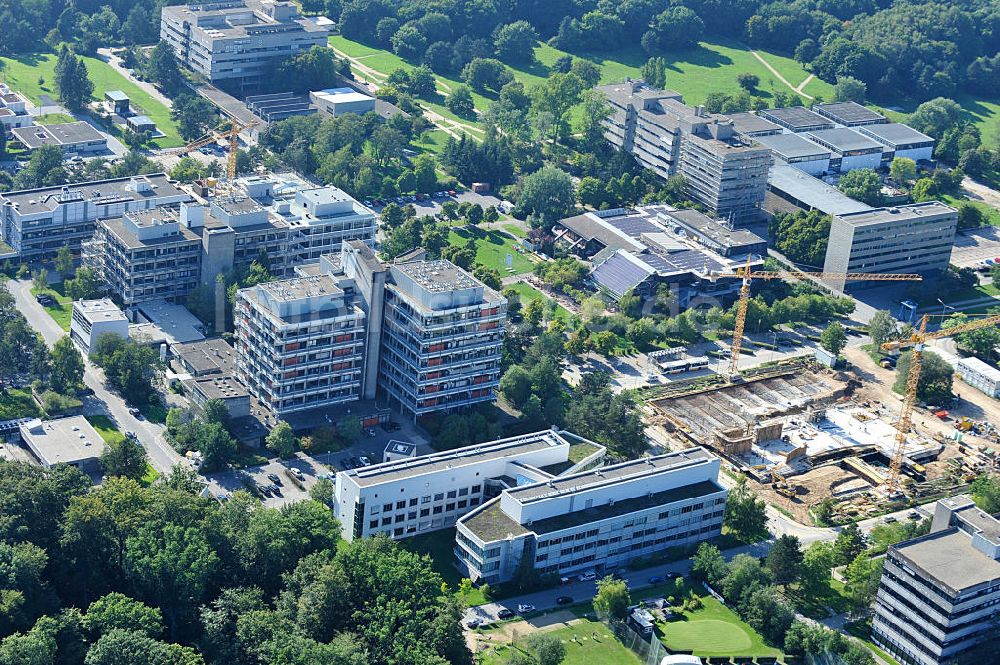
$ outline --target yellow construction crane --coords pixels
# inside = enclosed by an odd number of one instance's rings
[[[901,483],[900,474],[905,451],[905,444],[912,422],[912,415],[917,396],[917,390],[922,370],[922,356],[926,342],[930,340],[946,338],[963,333],[994,325],[1000,325],[1000,316],[990,316],[952,327],[932,332],[926,332],[928,316],[924,314],[918,328],[907,338],[882,344],[881,349],[888,351],[912,347],[911,357],[904,396],[900,416],[895,425],[896,432],[895,441],[890,462],[890,473],[886,480],[886,486],[891,495],[901,492]]]
[[[226,180],[230,183],[235,179],[237,158],[239,143],[239,134],[243,131],[259,125],[259,121],[253,120],[248,123],[240,122],[230,117],[228,121],[199,138],[180,148],[168,152],[167,154],[183,155],[223,139],[228,139],[228,154],[226,174]]]
[[[751,271],[750,258],[748,257],[746,266],[738,268],[734,273],[714,273],[709,275],[709,279],[728,278],[737,278],[743,280],[739,294],[737,311],[734,328],[729,374],[730,381],[739,375],[738,365],[746,319],[751,282],[756,279],[766,280],[795,278],[800,279],[816,278],[843,281],[919,281],[923,278],[917,274],[883,274],[820,272],[807,272],[795,270],[767,271]]]

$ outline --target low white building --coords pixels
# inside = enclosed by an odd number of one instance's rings
[[[20,432],[22,440],[45,468],[50,468],[58,464],[68,464],[90,474],[99,473],[101,469],[99,458],[104,449],[104,440],[84,416],[73,416],[49,421],[33,419],[20,425]]]
[[[1000,370],[975,357],[961,358],[954,366],[956,371],[965,383],[994,398],[1000,397]]]
[[[672,547],[691,546],[720,535],[728,491],[718,483],[720,459],[699,446],[678,452],[644,458],[511,488],[458,520],[455,554],[464,576],[490,584],[508,582],[526,568],[549,575],[594,571],[600,573],[620,568],[635,560]]]
[[[375,110],[375,98],[348,87],[339,87],[309,93],[310,100],[319,110],[335,117],[349,113],[364,114]]]
[[[344,536],[348,541],[379,534],[400,538],[454,526],[459,518],[507,488],[554,478],[552,470],[567,471],[602,463],[606,448],[567,432],[547,430],[418,457],[405,457],[375,465],[337,473],[334,510],[344,527]]]
[[[80,348],[84,355],[90,356],[100,336],[107,333],[114,334],[124,338],[129,338],[129,321],[123,312],[108,298],[94,300],[81,300],[73,302],[70,334],[72,339]]]

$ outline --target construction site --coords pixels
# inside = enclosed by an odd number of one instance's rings
[[[970,434],[932,416],[915,415],[904,439],[896,426],[901,413],[901,397],[885,395],[884,386],[875,376],[834,371],[804,358],[735,381],[678,387],[671,394],[646,403],[649,423],[662,427],[672,447],[709,446],[729,463],[733,470],[749,476],[762,498],[782,508],[802,523],[812,523],[811,509],[819,503],[832,498],[834,521],[845,521],[873,516],[911,502],[920,502],[961,488],[981,470],[993,464],[993,449],[975,442]],[[898,455],[899,473],[892,477],[893,455]],[[879,390],[871,390],[859,376],[872,379]]]

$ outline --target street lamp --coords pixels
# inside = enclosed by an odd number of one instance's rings
[[[956,310],[956,307],[950,306],[943,302],[940,298],[936,298],[937,302],[942,305],[942,310],[941,315],[942,317],[946,314],[946,310],[950,309],[951,310]]]

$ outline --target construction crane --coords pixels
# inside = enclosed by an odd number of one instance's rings
[[[211,144],[223,139],[228,139],[226,182],[231,183],[235,179],[238,149],[239,145],[239,134],[243,131],[259,125],[259,121],[253,120],[245,124],[233,118],[229,118],[227,122],[214,129],[197,139],[180,148],[168,152],[167,154],[182,155],[187,154],[207,145]]]
[[[1000,316],[989,316],[945,329],[927,333],[928,315],[923,315],[919,326],[908,338],[887,342],[881,345],[882,350],[889,351],[912,347],[910,363],[900,416],[895,425],[895,442],[890,460],[890,473],[886,480],[886,487],[891,495],[900,493],[902,488],[900,475],[905,451],[905,443],[911,427],[913,410],[917,397],[917,390],[922,371],[923,352],[927,341],[946,338],[963,333],[994,325],[1000,325]]]
[[[843,281],[919,281],[923,278],[917,274],[894,274],[890,273],[880,274],[824,272],[807,272],[795,270],[765,271],[755,271],[751,269],[749,256],[746,265],[731,273],[711,273],[708,278],[712,280],[723,278],[735,278],[743,280],[739,294],[737,312],[735,321],[728,376],[730,381],[739,376],[738,365],[742,342],[750,293],[750,286],[753,280],[758,279],[768,280],[793,278],[802,279],[816,278]]]

